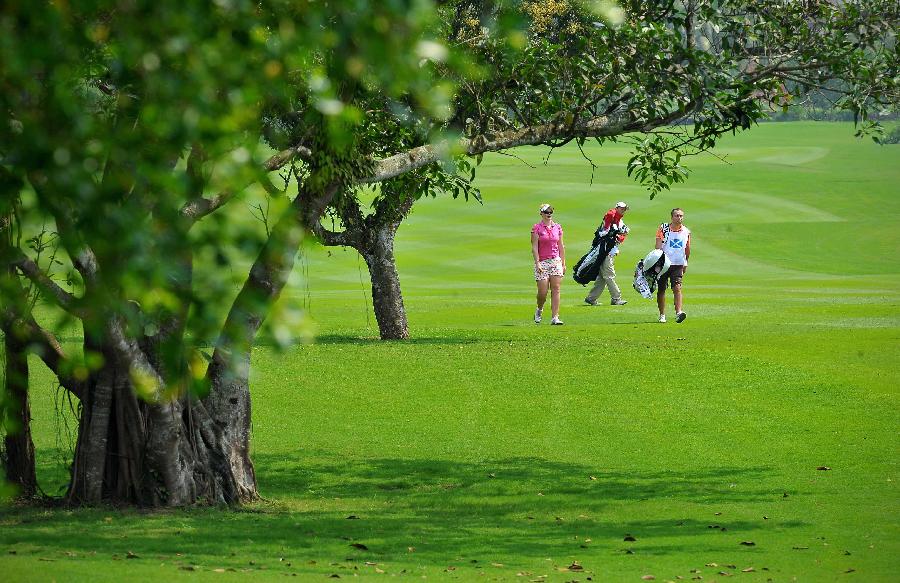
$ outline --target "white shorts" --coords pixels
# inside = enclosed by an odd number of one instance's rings
[[[536,281],[548,280],[550,276],[562,277],[564,275],[562,262],[560,257],[556,257],[548,259],[541,260],[539,264],[541,268],[541,272],[536,265],[534,269],[534,276]]]

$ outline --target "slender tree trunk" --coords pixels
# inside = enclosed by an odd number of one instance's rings
[[[86,333],[85,350],[103,353],[104,366],[92,374],[86,385],[81,404],[78,434],[66,501],[74,505],[93,505],[109,500],[153,506],[149,489],[144,487],[143,462],[146,440],[146,425],[145,414],[133,393],[127,368],[119,366],[111,351],[105,350]]]
[[[251,402],[248,375],[250,367],[250,353],[243,350],[237,362],[226,362],[227,354],[223,351],[217,351],[210,365],[211,369],[208,375],[211,385],[209,395],[203,402],[214,426],[220,430],[221,453],[234,478],[235,495],[239,501],[251,501],[259,498],[254,466],[250,458]]]
[[[369,244],[363,247],[360,251],[367,264],[370,275],[373,306],[381,337],[385,340],[406,339],[410,336],[393,249],[396,226],[389,224],[375,228]]]
[[[4,439],[6,478],[18,487],[20,497],[31,498],[37,494],[38,487],[35,469],[35,452],[31,434],[30,421],[30,407],[28,395],[29,372],[26,351],[26,347],[9,334],[4,334],[6,395],[5,411],[7,420],[8,431]]]

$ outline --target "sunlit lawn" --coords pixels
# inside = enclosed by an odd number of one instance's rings
[[[0,509],[0,578],[4,581],[163,579],[390,577],[469,580],[554,581],[728,580],[755,581],[896,581],[900,568],[898,468],[900,349],[900,148],[857,141],[846,124],[769,124],[722,143],[728,165],[710,156],[692,160],[690,182],[652,201],[624,176],[625,146],[589,150],[599,167],[594,176],[576,149],[556,150],[544,167],[542,151],[519,152],[534,168],[510,157],[488,157],[479,172],[485,204],[441,199],[420,201],[398,236],[398,260],[413,339],[399,344],[378,342],[364,264],[352,251],[307,248],[282,307],[305,307],[319,340],[281,352],[263,345],[254,352],[254,457],[264,501],[239,510],[202,509],[153,512],[8,507]],[[552,202],[565,229],[570,266],[582,254],[602,213],[621,198],[631,203],[631,234],[617,263],[628,305],[588,307],[581,302],[586,290],[568,280],[563,287],[563,327],[534,326],[528,233],[540,202]],[[695,234],[693,258],[685,282],[687,322],[658,325],[654,303],[630,291],[630,271],[652,245],[656,227],[677,204]],[[57,495],[65,480],[66,416],[49,374],[34,361],[33,412],[43,489]]]

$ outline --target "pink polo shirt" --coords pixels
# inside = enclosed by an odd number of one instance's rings
[[[531,232],[538,234],[538,245],[539,259],[542,260],[559,257],[559,242],[563,235],[562,227],[557,223],[553,223],[549,228],[541,222],[534,224]]]

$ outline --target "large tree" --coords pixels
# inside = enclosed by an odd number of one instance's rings
[[[37,354],[78,404],[79,424],[67,500],[76,505],[107,500],[145,505],[183,505],[200,501],[232,503],[257,497],[257,483],[249,454],[251,345],[287,280],[302,238],[340,189],[368,171],[371,163],[357,153],[355,128],[362,113],[344,103],[359,84],[371,85],[425,119],[438,96],[418,65],[436,15],[428,2],[359,3],[350,11],[328,3],[232,1],[209,4],[168,0],[43,2],[10,1],[0,7],[0,147],[2,232],[0,287],[7,368],[2,406],[7,433],[16,444],[28,442],[25,352]],[[300,157],[291,169],[300,190],[262,239],[215,214],[253,182],[275,191],[267,175]],[[303,139],[272,155],[260,142],[267,110],[281,109],[299,93],[305,98]],[[6,468],[25,490],[33,470],[33,454],[20,447],[6,448]],[[233,248],[249,248],[256,256],[236,295],[225,265]],[[27,244],[42,232],[58,244],[51,257],[38,255]],[[79,327],[84,339],[82,346],[60,345],[53,333]],[[42,303],[34,304],[28,289],[39,290]],[[199,348],[213,345],[208,359]]]
[[[879,2],[882,12],[863,12],[857,3],[635,2],[599,17],[571,3],[396,0],[336,7],[327,2],[231,1],[199,6],[171,0],[89,1],[34,4],[13,0],[0,8],[0,85],[3,237],[0,322],[11,358],[33,351],[80,405],[78,436],[67,497],[75,505],[109,500],[147,505],[181,505],[204,501],[232,503],[257,497],[257,485],[249,451],[251,346],[289,278],[300,242],[309,233],[360,249],[369,265],[382,336],[402,338],[408,335],[393,255],[393,234],[415,200],[427,192],[470,192],[471,164],[458,159],[516,147],[643,134],[630,167],[654,191],[683,176],[679,155],[686,150],[710,148],[721,133],[748,126],[762,115],[760,97],[778,99],[809,84],[843,78],[848,105],[864,116],[870,104],[896,97],[896,48],[883,43],[896,20],[896,6]],[[219,210],[255,182],[280,199],[281,212],[261,238],[228,222]],[[235,295],[226,265],[233,248],[254,250],[252,264]],[[24,244],[45,230],[58,241],[58,252],[40,255]],[[27,427],[27,400],[4,399],[5,416]],[[84,337],[81,347],[61,346],[52,333],[78,326]],[[379,184],[372,212],[364,212],[357,193]],[[291,199],[268,176],[276,171],[297,190]],[[331,212],[343,229],[327,232],[321,219]],[[10,395],[24,388],[9,381],[28,377],[25,370],[6,378]],[[48,305],[37,310],[28,290],[37,290]],[[663,129],[684,118],[694,123],[683,131]],[[261,137],[277,152],[262,156]],[[200,348],[214,345],[208,359]]]

